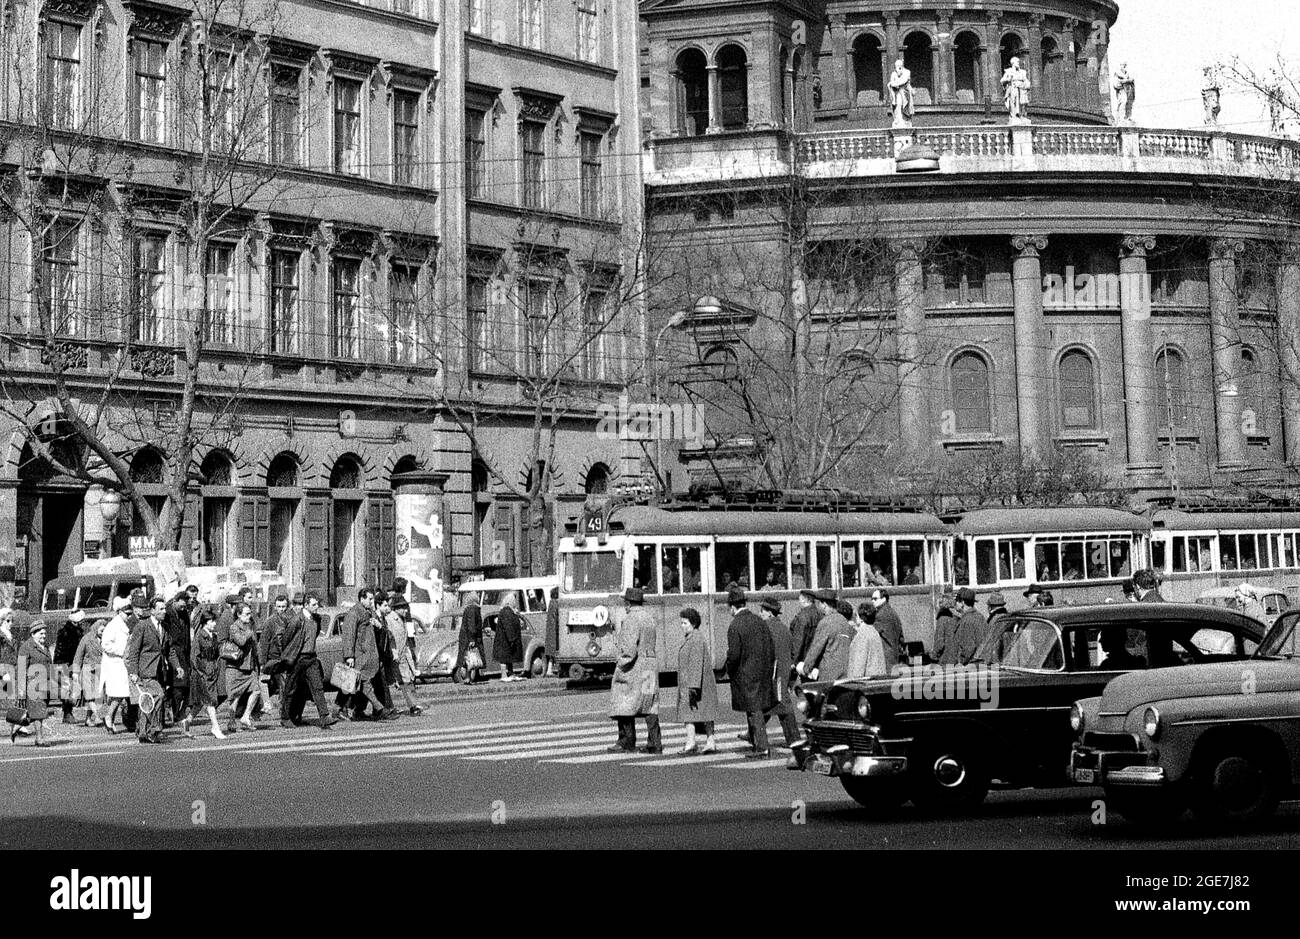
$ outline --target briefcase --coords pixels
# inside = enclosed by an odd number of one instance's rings
[[[345,694],[353,694],[357,689],[358,685],[359,673],[357,669],[347,665],[343,662],[338,662],[333,667],[330,678],[330,684]]]

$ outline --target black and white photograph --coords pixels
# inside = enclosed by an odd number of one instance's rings
[[[873,905],[942,914],[918,888],[936,860],[991,902],[1041,868],[1025,908],[1149,922],[1154,912],[1227,916],[1287,909],[1278,861],[1300,847],[1300,16],[1287,0],[6,0],[0,6],[0,665],[0,847],[17,873],[8,893],[42,914],[193,924],[200,881],[251,867],[254,893],[290,868],[321,869],[300,899],[328,917],[332,858],[407,873],[393,922],[437,921],[471,895],[419,873],[438,851],[731,852],[656,876],[656,912],[738,852],[800,851],[809,873],[851,849]],[[521,914],[564,922],[610,875],[518,855]],[[820,874],[771,899],[820,906]],[[509,881],[485,867],[460,887],[499,890]]]

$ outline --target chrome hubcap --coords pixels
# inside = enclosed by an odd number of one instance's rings
[[[967,771],[964,765],[958,758],[951,755],[944,755],[936,759],[933,770],[935,779],[942,786],[946,788],[953,788],[958,786],[966,779]]]

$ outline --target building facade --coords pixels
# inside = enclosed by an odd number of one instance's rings
[[[867,449],[878,464],[934,469],[962,451],[1084,449],[1135,495],[1163,490],[1293,482],[1300,453],[1300,399],[1294,339],[1300,326],[1300,272],[1296,252],[1300,147],[1293,141],[1235,135],[1215,126],[1175,131],[1133,126],[1116,116],[1107,44],[1120,12],[1110,0],[1076,0],[962,5],[783,0],[779,2],[642,3],[643,116],[646,125],[648,226],[670,246],[658,256],[685,273],[664,279],[655,312],[687,311],[677,352],[697,370],[754,356],[754,330],[770,329],[781,345],[824,343],[826,372],[843,370],[857,354],[869,379],[891,389]],[[1032,80],[1027,123],[1010,122],[1002,101],[1002,76],[1017,56]],[[890,106],[889,79],[898,59],[910,72],[915,114],[910,126],[897,126]],[[723,256],[722,246],[780,275],[762,281],[679,259]],[[717,473],[710,452],[683,450],[694,479]],[[714,435],[718,450],[762,450],[762,440]],[[871,335],[862,348],[846,324]],[[737,311],[719,331],[717,310]]]
[[[626,274],[641,228],[641,154],[630,143],[639,111],[635,11],[610,0],[557,4],[531,0],[248,0],[241,4],[157,3],[140,0],[16,0],[4,12],[0,173],[5,195],[0,221],[0,280],[4,285],[3,439],[8,443],[0,477],[0,602],[23,602],[85,557],[156,549],[138,514],[84,478],[105,468],[69,420],[69,403],[94,426],[105,447],[124,461],[165,527],[180,507],[167,497],[178,423],[192,388],[196,429],[180,546],[193,564],[256,557],[293,583],[342,601],[361,584],[387,584],[394,572],[394,475],[423,469],[441,481],[451,579],[483,565],[527,568],[529,518],[519,497],[530,469],[538,384],[567,393],[545,399],[556,429],[550,503],[561,514],[625,472],[622,444],[595,436],[595,403],[616,392],[644,325]],[[535,380],[565,357],[568,306],[594,329],[555,382]],[[223,191],[198,192],[224,166]],[[198,335],[202,354],[186,361],[187,338]],[[218,218],[195,238],[199,214]]]

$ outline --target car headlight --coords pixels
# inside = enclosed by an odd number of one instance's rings
[[[599,655],[601,650],[600,644],[597,641],[593,640],[587,645],[586,650],[588,655],[594,657]]]
[[[864,721],[869,721],[872,712],[869,700],[866,695],[859,695],[856,704],[856,711],[859,718]]]
[[[1158,710],[1154,707],[1147,707],[1143,716],[1143,730],[1148,738],[1154,739],[1158,736],[1160,729],[1160,715]]]
[[[1081,733],[1085,724],[1083,711],[1078,702],[1072,705],[1069,718],[1072,731],[1077,735]]]

